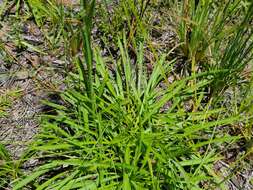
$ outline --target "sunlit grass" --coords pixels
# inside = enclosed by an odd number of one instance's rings
[[[211,186],[216,184],[207,176],[211,175],[219,182],[219,177],[213,174],[211,164],[221,158],[214,149],[207,149],[201,155],[198,150],[214,143],[231,142],[238,138],[227,136],[219,136],[215,129],[216,126],[229,124],[238,121],[239,117],[235,116],[230,118],[208,121],[209,116],[219,117],[223,109],[211,110],[207,107],[202,107],[200,112],[184,113],[183,102],[192,97],[195,90],[186,83],[191,79],[186,79],[165,85],[162,89],[158,86],[171,69],[172,63],[165,62],[163,56],[157,63],[149,78],[145,67],[143,67],[142,46],[138,52],[138,61],[134,68],[131,63],[125,47],[119,42],[119,47],[121,51],[121,59],[115,63],[115,76],[111,73],[97,51],[94,52],[97,71],[93,85],[94,92],[92,101],[88,92],[84,89],[82,84],[80,88],[71,88],[61,95],[67,106],[50,104],[57,112],[56,116],[50,115],[43,117],[42,130],[31,147],[32,158],[43,154],[41,166],[37,167],[33,173],[26,177],[15,185],[13,189],[18,189],[32,182],[37,189],[49,188],[60,189],[64,188],[69,189],[81,188],[85,186],[91,189],[128,189],[132,188],[157,189],[163,189],[163,187],[170,187],[176,189],[188,189],[197,188],[203,180],[208,180]],[[210,82],[204,81],[197,84],[200,98],[202,94],[201,90]],[[80,73],[81,77],[76,75],[75,81],[81,80],[85,77]],[[41,175],[49,176],[39,181]],[[170,106],[165,108],[170,101]]]
[[[62,104],[44,101],[56,114],[43,115],[41,119],[41,130],[19,161],[13,161],[6,148],[0,145],[0,185],[7,187],[9,182],[14,189],[80,189],[176,189],[227,189],[225,182],[230,179],[217,174],[213,167],[215,163],[225,157],[219,148],[226,148],[242,139],[246,139],[247,149],[245,155],[235,162],[241,164],[252,150],[252,81],[242,79],[241,75],[252,58],[253,47],[251,23],[253,16],[253,4],[238,0],[221,3],[217,1],[167,1],[168,10],[174,9],[172,16],[176,24],[179,44],[189,71],[172,81],[167,80],[174,72],[174,66],[181,54],[172,59],[161,53],[155,55],[152,69],[148,69],[145,53],[148,47],[146,43],[151,41],[147,15],[145,14],[148,9],[159,9],[160,2],[147,1],[121,1],[113,7],[113,13],[109,10],[114,3],[105,0],[95,7],[96,1],[80,0],[81,9],[77,11],[52,1],[29,0],[25,2],[26,13],[41,29],[50,49],[60,48],[63,43],[65,57],[75,68],[66,74],[67,89],[60,93]],[[94,19],[106,13],[108,23],[98,23],[103,35],[97,37],[105,43],[107,49],[114,48],[115,54],[102,56],[100,44],[93,41]],[[224,133],[221,128],[229,128],[243,125],[240,135]],[[22,164],[36,160],[37,164],[34,169],[22,171]],[[233,98],[227,107],[224,92],[228,89],[233,92]],[[36,52],[42,54],[38,48],[25,44]],[[10,106],[11,102],[7,99],[6,103]],[[106,38],[112,33],[112,38]]]

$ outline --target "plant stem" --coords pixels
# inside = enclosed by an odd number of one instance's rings
[[[92,18],[94,14],[95,6],[95,0],[91,0],[93,1],[88,5],[88,3],[84,0],[83,3],[83,10],[85,10],[87,14],[85,14],[84,19],[84,23],[85,25],[83,31],[84,52],[85,58],[85,62],[87,66],[87,76],[85,77],[87,81],[86,86],[87,94],[91,101],[91,107],[94,112],[95,110],[95,103],[93,85],[93,76],[92,72],[93,68],[93,54],[91,44],[91,36],[92,22]]]

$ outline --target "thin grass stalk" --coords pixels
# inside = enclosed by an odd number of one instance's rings
[[[93,54],[91,44],[91,34],[92,24],[92,20],[95,10],[95,5],[96,1],[94,0],[89,4],[88,3],[86,0],[83,0],[82,3],[83,11],[87,12],[86,13],[83,19],[83,22],[85,25],[82,30],[83,36],[82,35],[84,44],[83,49],[85,57],[85,63],[87,67],[87,76],[85,76],[86,81],[87,79],[86,86],[87,94],[91,101],[91,106],[93,111],[95,111],[95,104],[93,84],[94,82],[93,78],[94,78],[92,73],[93,69]]]

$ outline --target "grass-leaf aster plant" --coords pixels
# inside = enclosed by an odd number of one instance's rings
[[[132,63],[126,47],[127,45],[125,36],[118,43],[120,54],[119,59],[113,61],[114,69],[109,69],[106,62],[100,55],[98,50],[92,52],[90,31],[92,23],[87,19],[91,19],[94,11],[95,1],[89,3],[83,0],[83,5],[85,14],[83,34],[85,62],[78,62],[79,74],[72,74],[73,86],[60,95],[65,105],[49,104],[58,114],[43,116],[41,131],[30,149],[31,159],[39,159],[40,163],[30,174],[14,182],[13,189],[22,189],[30,186],[37,190],[48,189],[60,190],[81,189],[122,189],[126,190],[133,189],[199,189],[203,182],[207,181],[212,188],[222,180],[213,172],[212,163],[220,159],[219,154],[211,148],[213,143],[231,142],[236,139],[229,136],[219,136],[216,130],[216,126],[229,124],[239,119],[236,117],[216,120],[222,112],[222,109],[210,110],[208,105],[198,105],[194,112],[185,112],[185,102],[197,97],[200,103],[204,95],[203,88],[211,82],[207,80],[203,80],[195,85],[194,89],[188,84],[192,78],[181,79],[170,83],[167,78],[173,67],[173,61],[167,61],[163,55],[158,59],[151,73],[147,72],[144,56],[144,43],[140,43],[137,52],[137,62]],[[213,116],[212,120],[208,119]]]
[[[0,1],[0,166],[0,189],[27,190],[149,190],[207,190],[212,189],[231,190],[238,189],[249,190],[253,189],[252,173],[253,143],[252,135],[253,113],[253,27],[253,0],[247,0],[123,0],[119,1],[105,0],[4,0]]]

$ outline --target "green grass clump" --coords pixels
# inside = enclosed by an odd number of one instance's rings
[[[213,85],[213,93],[220,93],[224,92],[227,88],[232,86],[236,84],[240,81],[242,73],[252,60],[253,58],[253,31],[251,26],[250,26],[253,19],[253,3],[251,3],[241,23],[237,29],[233,37],[229,40],[227,44],[224,52],[221,58],[217,63],[216,68],[221,70],[222,69],[227,71],[217,75]],[[219,45],[222,46],[222,44]],[[215,47],[218,48],[218,46]]]
[[[185,0],[183,1],[174,1],[172,4],[175,12],[173,16],[180,42],[182,42],[181,48],[188,64],[187,70],[191,75],[208,70],[222,70],[226,72],[220,72],[215,76],[216,78],[211,86],[212,93],[220,93],[220,95],[230,86],[240,81],[239,79],[242,72],[252,58],[252,54],[253,50],[252,41],[253,36],[251,24],[253,17],[253,2],[249,3],[240,0],[219,2],[215,0],[201,1],[191,1]]]
[[[220,177],[216,175],[212,168],[212,163],[222,158],[212,147],[214,143],[231,142],[238,139],[227,135],[220,136],[215,129],[216,126],[225,125],[238,121],[238,117],[207,121],[210,116],[217,118],[222,113],[222,109],[213,110],[209,109],[209,105],[203,106],[199,105],[199,112],[185,112],[184,103],[194,97],[197,90],[200,103],[204,95],[202,89],[211,82],[204,80],[198,83],[195,90],[187,84],[191,78],[176,81],[171,84],[166,81],[166,75],[172,71],[173,62],[166,62],[164,55],[160,58],[149,76],[143,61],[143,47],[141,43],[138,51],[138,61],[133,65],[127,52],[126,39],[123,44],[119,41],[120,59],[115,64],[115,71],[108,70],[105,62],[96,50],[94,54],[94,59],[96,63],[96,72],[89,81],[85,82],[86,72],[80,64],[79,75],[73,74],[74,86],[61,95],[65,102],[66,106],[49,103],[58,114],[44,116],[42,124],[42,130],[31,147],[30,151],[31,158],[40,158],[41,164],[29,175],[15,183],[13,189],[19,189],[32,184],[35,189],[163,189],[168,187],[172,189],[200,189],[202,182],[207,181],[210,188],[221,181]],[[86,44],[85,49],[87,57],[92,57],[91,47]],[[88,58],[85,64],[91,64]],[[92,86],[87,85],[90,80]],[[203,154],[198,151],[204,149]]]
[[[0,144],[0,187],[3,188],[9,185],[13,180],[17,179],[20,174],[21,173],[19,167],[21,166],[17,164],[20,162],[18,161],[15,162],[11,157],[11,156],[8,151],[5,147],[4,145]]]

